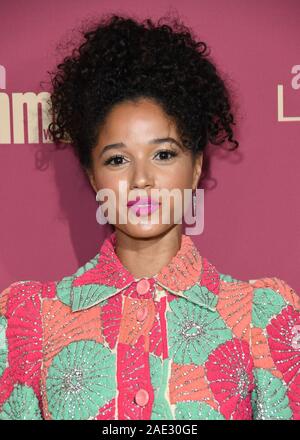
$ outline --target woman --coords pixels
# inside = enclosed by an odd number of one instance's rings
[[[162,199],[153,197],[152,190],[196,189],[208,161],[203,161],[208,143],[219,144],[227,140],[237,146],[232,130],[233,120],[228,90],[209,57],[205,43],[198,42],[187,27],[175,20],[172,26],[146,20],[142,24],[133,19],[112,15],[84,33],[85,41],[58,65],[52,83],[51,103],[55,121],[48,127],[55,142],[70,141],[83,169],[98,197],[99,191],[107,188],[116,198],[108,203],[108,219],[115,229],[101,246],[98,254],[73,274],[55,282],[22,281],[12,284],[1,293],[0,419],[169,419],[300,419],[300,413],[300,349],[297,343],[297,327],[300,323],[300,300],[292,288],[276,277],[242,281],[219,272],[214,265],[199,253],[191,238],[182,232],[182,222],[175,222],[175,199],[169,198],[170,222],[162,222]],[[130,202],[140,201],[135,207],[136,221],[120,222],[125,206],[118,203],[125,194]],[[159,213],[159,222],[147,222],[151,209]],[[136,197],[141,190],[146,194],[146,206]],[[133,210],[129,202],[127,215]],[[110,208],[116,213],[115,223]]]

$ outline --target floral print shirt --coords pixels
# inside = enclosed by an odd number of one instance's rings
[[[114,231],[103,243],[98,254],[73,274],[58,281],[20,281],[12,284],[0,294],[0,419],[148,420],[259,419],[300,419],[300,300],[295,291],[284,281],[275,277],[244,281],[219,273],[214,265],[201,256],[190,237],[183,234],[180,249],[170,262],[155,276],[137,279],[122,265],[115,252],[116,237]]]

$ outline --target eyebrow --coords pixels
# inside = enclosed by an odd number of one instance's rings
[[[183,149],[183,148],[180,142],[179,142],[175,139],[171,137],[167,137],[163,138],[157,138],[153,139],[148,142],[148,145],[153,144],[171,143],[173,143],[179,147],[179,148]],[[107,151],[111,150],[112,149],[122,148],[126,148],[126,144],[125,144],[121,142],[119,143],[117,143],[106,145],[101,152],[99,156],[100,157]]]

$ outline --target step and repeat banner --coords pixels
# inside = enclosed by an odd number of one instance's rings
[[[224,273],[228,273],[239,279],[249,280],[265,276],[276,276],[287,281],[296,291],[300,291],[299,267],[300,259],[300,210],[299,206],[300,154],[300,1],[263,0],[255,3],[244,0],[186,0],[141,2],[137,0],[118,1],[88,0],[84,1],[64,0],[50,2],[33,0],[22,1],[13,0],[0,2],[0,198],[1,205],[0,228],[0,290],[17,280],[56,280],[73,272],[97,253],[104,239],[111,231],[110,227],[101,225],[96,220],[97,203],[94,192],[69,146],[62,150],[56,149],[48,130],[49,116],[47,109],[50,88],[49,74],[68,52],[66,41],[77,41],[79,28],[90,20],[94,22],[104,14],[117,13],[140,19],[150,17],[156,19],[175,9],[182,19],[210,49],[210,55],[230,85],[233,98],[236,104],[236,124],[235,137],[240,144],[236,152],[227,153],[220,149],[213,149],[211,155],[211,176],[204,193],[205,213],[203,233],[192,237],[202,254],[210,260]]]

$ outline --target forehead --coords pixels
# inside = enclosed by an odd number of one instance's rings
[[[109,139],[114,138],[117,142],[119,137],[130,139],[133,141],[146,142],[148,138],[152,138],[156,136],[166,136],[170,135],[177,136],[177,130],[175,122],[167,115],[159,104],[149,99],[142,99],[136,102],[126,101],[115,105],[112,110],[108,113],[99,133],[99,143],[105,142]]]

